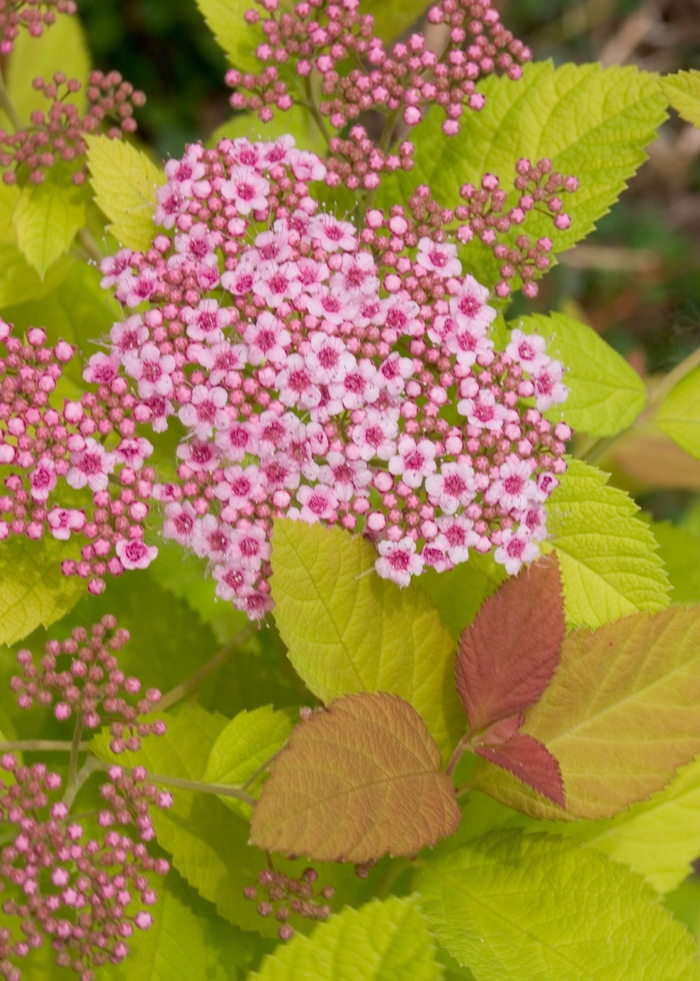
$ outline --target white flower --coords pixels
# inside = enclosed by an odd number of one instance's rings
[[[397,454],[388,460],[388,470],[396,476],[401,476],[404,482],[411,488],[419,488],[424,479],[436,471],[436,465],[434,459],[436,452],[435,444],[424,439],[417,444],[411,436],[405,434],[400,437],[397,446]]]
[[[461,507],[466,507],[473,499],[476,493],[476,487],[473,479],[474,473],[470,465],[454,462],[447,462],[442,465],[440,473],[428,476],[425,482],[426,490],[432,503],[438,506],[446,514],[454,514]]]

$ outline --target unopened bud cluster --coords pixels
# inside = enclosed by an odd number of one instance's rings
[[[310,867],[305,870],[300,878],[291,877],[283,873],[265,869],[258,874],[258,887],[248,886],[243,889],[243,896],[250,901],[258,901],[257,913],[263,917],[275,917],[281,924],[278,933],[281,940],[289,940],[294,934],[293,927],[287,922],[292,914],[308,919],[320,921],[328,919],[332,913],[332,909],[328,902],[333,899],[336,890],[331,886],[325,886],[315,893],[315,884],[318,878],[317,870]]]
[[[78,107],[78,94],[82,87],[80,82],[57,71],[49,83],[39,76],[33,80],[33,88],[41,92],[50,104],[46,111],[38,110],[32,112],[29,126],[12,133],[0,129],[0,166],[5,184],[15,184],[19,167],[29,168],[29,183],[40,184],[44,182],[49,171],[59,164],[69,173],[74,184],[81,185],[87,180],[87,170],[85,134],[95,132],[101,126],[108,124],[107,135],[114,140],[126,133],[132,133],[137,129],[133,114],[134,107],[144,105],[145,97],[115,71],[105,74],[99,71],[92,71],[86,92],[87,110],[83,116]]]
[[[65,365],[76,355],[73,347],[63,340],[49,347],[43,328],[30,328],[24,340],[12,335],[12,326],[0,320],[0,463],[5,467],[4,489],[0,494],[0,541],[14,534],[39,540],[47,533],[64,542],[76,534],[86,541],[79,560],[64,560],[63,573],[87,579],[90,593],[101,593],[105,574],[119,575],[126,569],[146,568],[157,554],[157,548],[144,544],[144,523],[151,505],[154,471],[144,464],[154,447],[137,434],[138,400],[130,393],[127,381],[106,368],[112,361],[104,355],[94,355],[85,377],[97,388],[77,401],[64,401],[60,410],[50,403]],[[112,335],[126,341],[130,330],[117,324]]]
[[[521,64],[531,59],[530,51],[500,24],[499,14],[487,0],[442,0],[428,10],[427,20],[432,25],[445,24],[446,36],[442,52],[432,50],[423,33],[415,33],[388,49],[376,34],[372,15],[361,15],[359,0],[303,0],[290,9],[276,0],[258,0],[259,9],[249,10],[245,17],[249,24],[260,25],[264,39],[255,52],[265,68],[258,74],[229,71],[226,82],[237,89],[231,99],[233,108],[255,110],[263,122],[272,119],[276,108],[285,112],[294,104],[282,69],[289,61],[302,81],[307,83],[313,70],[320,74],[321,98],[318,111],[338,131],[369,110],[379,111],[391,122],[401,118],[409,128],[421,121],[425,107],[434,104],[442,109],[446,117],[442,130],[449,136],[458,133],[464,106],[479,111],[485,104],[484,96],[476,91],[477,80],[499,69],[514,80],[522,76]],[[342,64],[350,59],[355,65],[346,74]]]
[[[32,37],[40,37],[45,28],[55,23],[57,14],[74,15],[78,9],[74,0],[0,0],[0,55],[9,55],[13,50],[21,28],[25,28]]]
[[[110,782],[102,788],[108,807],[100,816],[101,826],[134,824],[142,841],[138,842],[116,830],[108,830],[101,839],[87,837],[82,826],[70,817],[67,807],[61,802],[51,803],[51,796],[61,787],[61,778],[41,764],[20,767],[12,755],[3,756],[0,766],[12,776],[1,784],[0,797],[1,818],[18,829],[15,838],[0,852],[0,879],[8,897],[2,907],[5,916],[16,919],[17,931],[10,922],[0,930],[0,975],[9,981],[19,981],[21,973],[17,963],[48,940],[55,951],[57,966],[72,968],[82,981],[94,981],[94,969],[108,963],[119,964],[129,953],[128,941],[135,929],[146,930],[152,925],[152,914],[137,906],[154,906],[157,897],[151,883],[152,874],[165,875],[169,869],[168,861],[150,857],[143,842],[153,837],[147,806],[153,800],[158,806],[169,807],[169,794],[159,800],[155,790],[142,782],[145,774],[134,771],[126,783],[119,767],[110,769]]]
[[[132,704],[141,689],[140,680],[126,676],[119,668],[117,653],[129,640],[129,631],[116,629],[116,619],[108,614],[99,623],[93,625],[89,636],[83,627],[75,627],[69,639],[63,642],[52,640],[48,642],[38,667],[30,651],[25,649],[18,651],[17,660],[23,674],[11,678],[10,687],[17,694],[18,707],[29,710],[34,703],[46,707],[53,705],[55,717],[62,722],[76,716],[81,725],[93,729],[109,720],[112,739],[110,747],[114,753],[140,750],[141,738],[151,734],[162,735],[167,730],[163,721],[146,722],[139,718],[152,712],[162,696],[157,689],[149,689],[136,704]]]

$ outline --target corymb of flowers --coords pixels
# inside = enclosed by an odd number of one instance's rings
[[[214,150],[191,145],[182,160],[170,160],[154,217],[161,230],[145,254],[124,249],[103,262],[103,283],[125,307],[124,321],[113,325],[107,352],[91,356],[83,377],[98,388],[57,413],[47,400],[73,350],[64,342],[49,350],[42,330],[31,331],[24,346],[2,327],[5,346],[1,462],[20,467],[7,481],[0,534],[86,536],[80,561],[64,561],[63,572],[85,577],[92,593],[104,589],[103,575],[148,566],[158,551],[144,542],[145,520],[154,498],[164,509],[162,533],[209,561],[218,595],[258,619],[272,608],[269,580],[273,518],[284,517],[360,531],[377,546],[376,572],[404,587],[427,568],[444,571],[468,560],[470,550],[493,554],[511,575],[536,557],[547,531],[544,504],[564,470],[568,425],[550,422],[542,413],[566,399],[562,365],[545,354],[545,338],[513,330],[505,350],[497,350],[489,331],[496,316],[486,289],[462,268],[456,249],[478,230],[496,236],[481,218],[487,201],[498,211],[498,180],[487,174],[481,189],[463,186],[464,207],[440,209],[426,187],[418,187],[407,207],[367,208],[359,226],[325,212],[311,194],[314,182],[335,180],[322,160],[285,137],[270,143],[223,139]],[[144,426],[163,433],[176,418],[185,431],[177,451],[176,480],[158,483]],[[536,201],[566,186],[547,161],[518,163],[522,188],[547,181]],[[53,504],[59,478],[76,493],[88,488],[93,506]],[[521,258],[547,257],[551,241],[520,242]]]

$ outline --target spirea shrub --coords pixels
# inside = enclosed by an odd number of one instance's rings
[[[0,976],[12,981],[74,973],[83,981],[119,977],[317,979],[532,981],[689,981],[700,976],[695,942],[663,899],[683,882],[700,850],[697,809],[700,780],[700,593],[686,567],[698,550],[687,533],[642,518],[634,501],[595,465],[618,439],[650,439],[700,459],[696,352],[652,388],[588,326],[563,313],[522,314],[558,255],[583,239],[618,198],[672,105],[700,125],[698,73],[665,78],[628,68],[539,64],[484,0],[255,3],[196,2],[229,59],[232,119],[163,165],[129,140],[144,97],[117,73],[92,71],[73,3],[0,2],[0,168],[0,663],[6,695],[0,720]]]

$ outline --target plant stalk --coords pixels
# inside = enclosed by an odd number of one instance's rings
[[[11,121],[16,130],[24,129],[24,123],[9,95],[0,71],[0,106],[5,112]]]
[[[68,741],[40,740],[15,740],[0,742],[0,752],[70,752],[73,747],[73,743]],[[89,747],[89,743],[79,743],[79,751],[83,752],[87,751]]]
[[[254,632],[256,628],[252,623],[238,633],[192,676],[174,688],[163,697],[155,708],[162,710],[166,710],[183,698],[197,690],[205,681],[225,664],[231,656]]]

